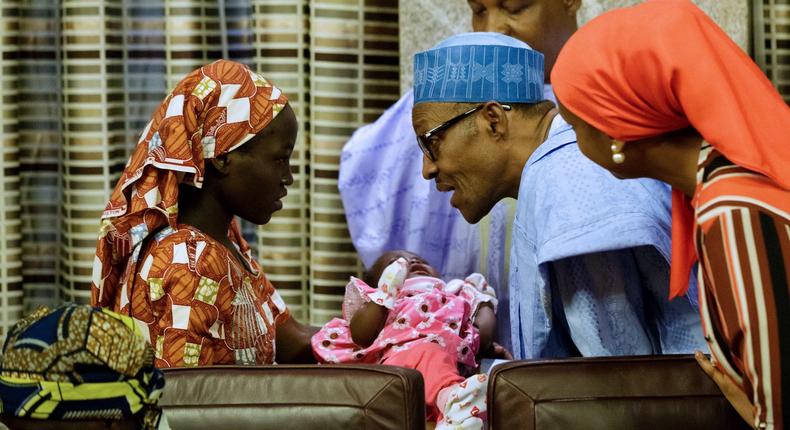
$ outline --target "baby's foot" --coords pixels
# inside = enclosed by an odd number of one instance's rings
[[[484,374],[477,374],[459,383],[441,390],[437,398],[437,405],[443,413],[442,419],[437,422],[436,430],[478,430],[483,428],[487,413],[486,402],[486,393],[488,376]]]

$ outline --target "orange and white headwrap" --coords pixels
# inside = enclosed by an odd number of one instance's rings
[[[287,103],[287,97],[274,85],[244,65],[226,60],[219,60],[196,70],[184,78],[162,102],[143,131],[135,149],[118,182],[102,215],[102,223],[93,267],[92,286],[92,305],[97,306],[111,306],[113,298],[119,293],[122,275],[134,250],[151,233],[168,224],[175,227],[178,215],[178,186],[184,183],[200,188],[204,180],[205,166],[204,161],[234,150],[263,130],[279,113]],[[229,234],[244,252],[249,247],[242,237],[237,224],[233,221]]]

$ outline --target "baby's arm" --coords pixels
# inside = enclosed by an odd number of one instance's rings
[[[475,327],[477,327],[480,337],[480,353],[484,354],[489,351],[494,341],[496,334],[496,319],[494,307],[490,302],[483,302],[479,304],[473,323]]]
[[[365,348],[371,345],[384,327],[389,311],[386,307],[380,305],[373,302],[368,302],[355,312],[350,322],[350,326],[351,336],[354,343]]]
[[[514,359],[511,353],[506,349],[494,341],[496,334],[495,330],[496,322],[494,307],[491,302],[482,302],[479,306],[473,323],[478,329],[480,337],[480,348],[478,353],[478,357],[487,358],[496,358],[510,360]]]
[[[384,269],[378,281],[378,289],[366,294],[370,301],[357,310],[352,317],[350,323],[351,336],[354,343],[363,347],[370,346],[384,327],[390,309],[394,308],[398,293],[403,284],[408,273],[408,266],[405,259],[400,258]]]
[[[478,351],[477,357],[513,359],[512,355],[504,348],[495,342],[496,334],[496,317],[497,299],[494,291],[482,275],[476,273],[467,277],[463,282],[461,289],[460,294],[468,299],[471,305],[474,310],[472,323],[478,330],[480,342],[480,347]]]

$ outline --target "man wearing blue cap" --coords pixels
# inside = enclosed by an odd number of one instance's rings
[[[543,99],[544,56],[518,40],[496,33],[467,33],[451,37],[431,49],[414,55],[415,76],[413,122],[423,156],[423,177],[435,180],[439,191],[452,192],[451,203],[469,223],[477,223],[498,201],[507,197],[518,198],[512,241],[509,282],[512,347],[516,358],[687,353],[704,347],[696,305],[687,296],[669,302],[670,202],[667,185],[651,180],[620,181],[587,160],[579,151],[573,129],[561,119],[553,103]]]
[[[512,198],[499,202],[479,224],[471,225],[449,204],[449,195],[437,192],[433,183],[420,179],[421,151],[413,143],[416,138],[411,122],[414,92],[410,89],[374,123],[358,129],[344,147],[341,157],[338,185],[354,247],[365,267],[369,269],[375,260],[388,250],[407,249],[420,255],[438,269],[444,279],[462,278],[472,271],[484,274],[495,290],[501,306],[507,309],[509,301],[507,288],[508,254],[515,204]],[[552,64],[562,46],[577,28],[577,14],[582,0],[468,0],[473,31],[489,31],[502,33],[524,41],[545,55],[545,77],[549,76]],[[497,315],[497,335],[501,344],[510,350],[511,326],[507,311]],[[544,98],[555,100],[549,83],[544,86]]]

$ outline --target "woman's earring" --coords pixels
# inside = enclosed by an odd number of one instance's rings
[[[611,146],[612,155],[612,159],[615,164],[620,164],[624,163],[625,159],[625,156],[617,146],[614,142]]]

